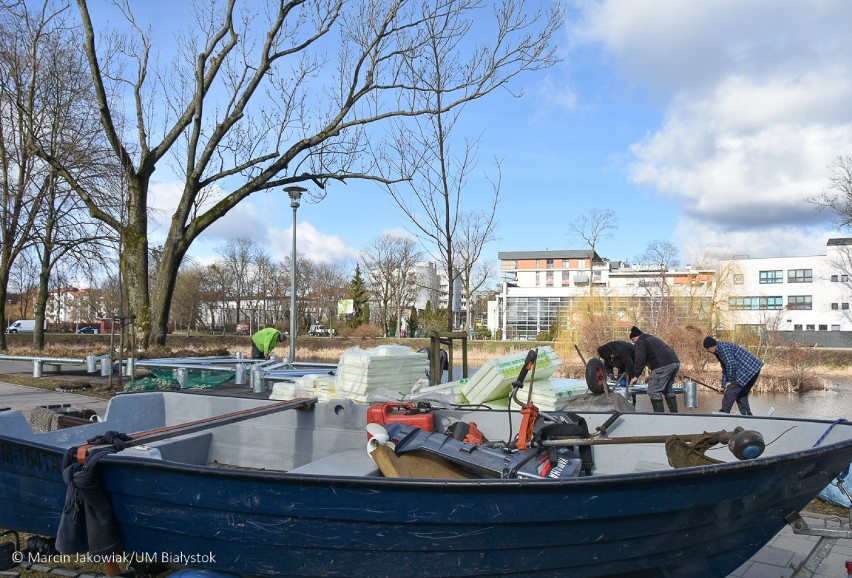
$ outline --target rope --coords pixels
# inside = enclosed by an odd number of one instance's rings
[[[835,479],[830,482],[830,484],[835,486],[852,501],[852,496],[850,496],[845,487],[844,483],[852,467],[851,463],[842,471],[837,475]],[[846,419],[843,418],[835,419],[828,428],[816,442],[813,447],[819,446],[824,440],[836,425],[843,423],[848,423]],[[852,506],[850,506],[850,516],[852,516]]]

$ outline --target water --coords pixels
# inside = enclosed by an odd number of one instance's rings
[[[841,417],[852,421],[852,378],[834,381],[831,389],[823,391],[811,391],[800,395],[777,393],[753,393],[748,397],[753,414],[765,416],[772,412],[773,417],[812,418],[833,420]],[[692,411],[710,413],[720,410],[722,395],[703,386],[698,385],[698,407],[695,411],[685,409],[682,394],[678,395],[678,402],[680,411]],[[653,411],[646,395],[642,394],[637,396],[636,411]],[[461,368],[457,366],[453,375],[457,379],[461,379]],[[732,414],[739,414],[735,403]],[[471,367],[468,374],[473,374],[477,368]],[[443,383],[448,379],[445,371],[443,378]],[[718,387],[716,381],[709,384]]]
[[[840,418],[852,420],[852,377],[844,380],[835,380],[829,390],[807,392],[801,395],[777,393],[753,393],[748,397],[752,412],[756,415],[765,416],[770,414],[774,417],[811,418],[833,420]],[[694,411],[704,413],[710,413],[720,410],[722,395],[699,384],[697,391],[698,395],[698,408],[694,410],[685,409],[682,393],[678,395],[678,405],[681,412]],[[650,412],[652,409],[646,395],[641,394],[637,396],[636,411]],[[455,366],[452,378],[461,379],[462,373],[461,366]],[[479,367],[469,366],[468,374],[472,376]],[[449,376],[445,370],[441,383],[447,383]],[[731,413],[735,415],[739,413],[735,403]],[[714,381],[709,384],[717,388],[718,384]]]
[[[852,420],[852,379],[836,382],[831,390],[823,391],[811,391],[800,395],[776,393],[753,393],[748,397],[753,414],[765,416],[774,408],[773,417],[833,419],[842,418]],[[721,406],[722,395],[699,385],[698,390],[698,406],[697,410],[704,413],[718,411]],[[650,405],[646,395],[638,395],[636,407],[638,411],[651,411]],[[688,411],[683,406],[683,395],[678,395],[679,410]],[[731,414],[739,414],[735,404]]]

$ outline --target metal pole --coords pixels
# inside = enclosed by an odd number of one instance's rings
[[[296,258],[297,258],[296,241],[297,211],[302,193],[308,189],[297,186],[284,187],[291,200],[291,206],[293,210],[292,237],[291,285],[290,306],[290,346],[288,362],[291,364],[295,361],[296,343],[296,277],[297,273]]]

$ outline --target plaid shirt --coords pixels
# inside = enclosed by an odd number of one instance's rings
[[[721,383],[723,386],[727,383],[736,383],[740,385],[745,385],[759,373],[764,365],[762,361],[757,358],[745,349],[733,343],[718,341],[715,354],[722,366],[722,374]]]

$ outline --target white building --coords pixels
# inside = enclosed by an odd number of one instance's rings
[[[724,284],[727,300],[728,314],[723,322],[729,328],[740,326],[762,327],[771,330],[799,332],[833,332],[852,331],[852,312],[849,307],[852,302],[852,238],[829,239],[825,255],[763,258],[736,258],[720,262],[720,284]]]
[[[502,339],[535,339],[539,333],[548,331],[566,309],[571,307],[573,301],[588,296],[590,280],[596,296],[605,298],[625,326],[629,327],[634,321],[632,316],[641,306],[665,296],[692,297],[703,306],[709,304],[714,282],[714,271],[693,269],[673,270],[629,265],[604,259],[588,250],[499,252],[498,256],[503,277],[502,289],[495,302],[489,303],[488,327],[494,335],[499,329]]]

